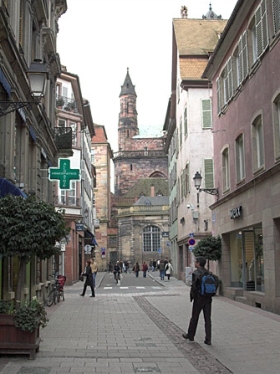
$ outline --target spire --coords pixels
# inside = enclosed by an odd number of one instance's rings
[[[209,7],[209,11],[205,14],[207,15],[203,15],[202,18],[205,19],[221,19],[222,17],[220,14],[219,16],[213,11],[212,10],[212,5],[210,1]]]
[[[127,68],[127,72],[123,85],[121,87],[121,92],[119,96],[128,95],[133,95],[137,97],[135,90],[135,86],[132,83],[129,73],[129,68]]]

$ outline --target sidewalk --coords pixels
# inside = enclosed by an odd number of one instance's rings
[[[122,373],[126,374],[143,373],[182,374],[213,373],[256,374],[280,374],[280,368],[280,316],[241,304],[219,296],[213,298],[213,346],[204,345],[204,327],[203,314],[201,316],[194,344],[186,341],[181,336],[188,324],[192,305],[189,301],[189,288],[181,281],[171,278],[170,282],[160,282],[155,273],[155,281],[164,284],[166,291],[148,293],[121,295],[107,293],[100,295],[97,288],[95,298],[79,296],[82,286],[82,281],[65,289],[65,301],[48,309],[50,320],[46,328],[41,331],[42,341],[40,345],[40,351],[33,362],[25,356],[7,356],[0,359],[0,374],[43,374],[82,373],[113,374]],[[98,273],[96,285],[99,285],[106,273]]]

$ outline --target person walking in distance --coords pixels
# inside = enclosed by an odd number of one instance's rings
[[[140,266],[139,265],[138,261],[137,261],[134,266],[133,270],[135,274],[136,277],[139,277]]]
[[[190,301],[193,301],[192,314],[189,324],[188,331],[182,335],[184,339],[188,339],[190,341],[194,341],[195,336],[200,313],[202,309],[203,311],[205,323],[205,339],[204,343],[211,346],[211,316],[212,296],[208,295],[201,295],[201,282],[204,275],[208,274],[208,272],[205,268],[206,260],[204,257],[197,257],[195,263],[196,270],[192,274],[192,283],[190,293]]]
[[[165,266],[165,273],[168,278],[168,282],[170,279],[171,274],[174,270],[171,263],[171,259],[170,261],[169,259]]]
[[[79,295],[84,297],[86,292],[87,286],[90,286],[92,293],[93,294],[89,297],[95,297],[95,294],[94,289],[95,283],[92,274],[92,270],[90,264],[91,266],[91,260],[90,260],[85,263],[87,264],[86,267],[85,272],[81,274],[81,275],[86,277],[84,284],[84,286],[82,294]]]
[[[142,266],[143,276],[145,278],[146,278],[146,274],[148,269],[148,266],[146,262],[144,262]]]
[[[159,266],[160,280],[164,280],[165,272],[165,267],[164,260],[160,260]]]

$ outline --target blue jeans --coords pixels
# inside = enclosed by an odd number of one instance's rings
[[[163,280],[164,280],[165,272],[164,268],[163,270],[160,270],[160,279]]]

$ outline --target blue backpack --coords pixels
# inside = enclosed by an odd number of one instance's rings
[[[214,276],[210,273],[206,273],[203,277],[202,275],[201,284],[201,292],[200,292],[202,296],[215,296],[217,289],[217,282]]]

